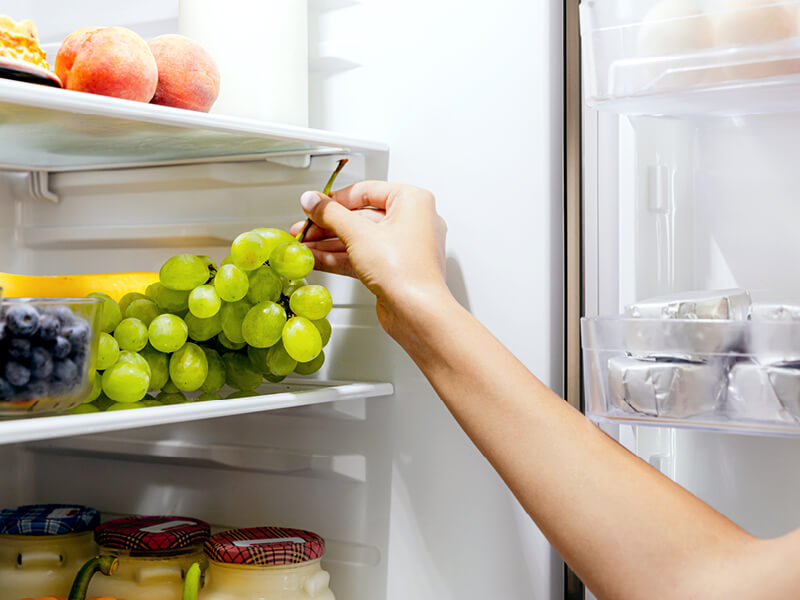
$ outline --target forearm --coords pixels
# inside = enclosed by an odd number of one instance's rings
[[[734,524],[618,445],[539,381],[473,317],[444,292],[412,308],[400,308],[404,327],[392,332],[430,381],[453,415],[506,482],[552,544],[599,597],[619,600],[650,597],[692,599],[701,588],[709,599],[719,573],[737,563],[737,556],[749,553],[752,538]]]

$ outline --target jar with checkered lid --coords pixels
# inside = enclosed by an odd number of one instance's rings
[[[84,563],[96,554],[97,549],[93,539],[93,530],[100,522],[99,512],[92,508],[77,505],[45,504],[41,505],[29,505],[0,510],[0,599],[17,599],[26,597],[57,596],[66,597],[69,593],[73,579]]]
[[[91,579],[87,597],[106,596],[128,600],[175,600],[181,598],[185,574],[194,562],[200,562],[204,567],[203,544],[211,533],[208,523],[195,518],[180,516],[142,516],[116,519],[101,524],[95,531],[95,538],[101,553],[114,555],[119,558],[119,567],[112,576]]]
[[[334,600],[334,596],[329,587],[330,575],[320,566],[325,546],[324,541],[319,535],[305,530],[277,527],[258,527],[254,528],[229,530],[210,537],[204,547],[209,563],[200,600]]]

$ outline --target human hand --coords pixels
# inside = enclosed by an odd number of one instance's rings
[[[438,295],[448,293],[445,282],[445,247],[446,225],[436,211],[434,196],[428,191],[411,186],[377,181],[364,181],[335,192],[330,198],[318,192],[305,192],[301,198],[301,205],[314,224],[304,240],[315,256],[317,270],[358,277],[376,297],[378,314],[384,328],[393,336],[395,322],[415,309],[419,302],[435,302]],[[302,221],[290,229],[295,235],[303,226]]]

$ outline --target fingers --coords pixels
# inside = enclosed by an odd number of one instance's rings
[[[302,194],[300,201],[301,205],[308,216],[316,225],[333,233],[338,237],[346,241],[356,236],[368,225],[367,221],[354,214],[347,208],[338,202],[320,193],[308,191]]]
[[[335,239],[331,239],[318,241],[306,242],[306,244],[310,249],[325,252],[346,252],[346,248],[343,242],[339,238]]]
[[[312,249],[315,259],[315,270],[352,277],[356,277],[346,252],[328,252]]]
[[[401,185],[388,182],[370,180],[372,181],[362,181],[337,191],[332,194],[332,198],[344,206],[352,210],[367,207],[371,207],[385,210],[388,202],[391,197],[402,189]]]
[[[313,223],[304,239],[309,242],[335,238],[336,234]],[[351,211],[355,214],[376,223],[379,222],[385,218],[385,211],[369,208]],[[291,226],[290,233],[296,236],[305,224],[305,221],[299,221]]]

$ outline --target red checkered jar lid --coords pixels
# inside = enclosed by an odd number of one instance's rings
[[[111,549],[126,550],[134,552],[159,552],[180,550],[203,544],[207,540],[210,533],[210,526],[205,522],[195,518],[178,516],[142,516],[110,520],[98,526],[95,532],[95,540],[98,545]]]
[[[325,541],[318,535],[312,532],[298,529],[275,527],[257,527],[252,528],[228,530],[211,536],[205,543],[205,553],[209,559],[220,563],[257,566],[267,566],[297,564],[318,559],[324,555]]]

